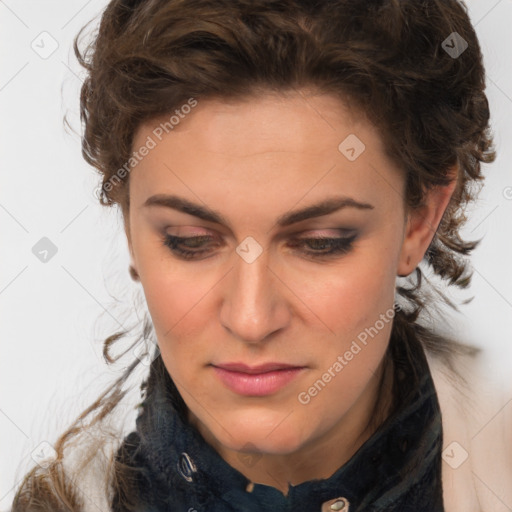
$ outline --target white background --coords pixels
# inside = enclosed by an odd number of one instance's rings
[[[62,119],[66,112],[74,129],[79,132],[78,99],[82,73],[72,54],[72,39],[80,27],[103,10],[106,0],[0,0],[0,46],[1,58],[0,91],[0,218],[2,233],[0,277],[1,337],[0,368],[0,510],[8,510],[13,497],[13,488],[33,463],[30,453],[42,440],[53,442],[73,416],[82,410],[114,376],[100,358],[103,338],[128,323],[123,313],[129,306],[137,286],[129,280],[127,248],[117,212],[99,206],[93,192],[99,179],[81,158],[79,134],[65,132]],[[512,368],[512,188],[512,58],[512,0],[472,0],[467,3],[483,49],[498,159],[494,164],[485,167],[486,183],[464,235],[470,239],[485,237],[473,256],[474,278],[471,291],[454,297],[475,297],[449,325],[459,338],[487,349],[490,371],[506,379]],[[59,250],[47,264],[38,261],[31,249],[42,237],[48,237]],[[31,43],[42,45],[48,51],[54,38],[59,48],[45,60],[32,49]],[[124,302],[117,309],[114,298]]]

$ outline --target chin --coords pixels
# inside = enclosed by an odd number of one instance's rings
[[[258,452],[270,454],[283,455],[293,453],[300,449],[307,440],[304,437],[305,433],[301,429],[297,428],[288,421],[293,415],[283,421],[287,417],[280,414],[274,414],[263,418],[261,413],[256,412],[252,414],[247,413],[239,418],[233,418],[229,415],[223,416],[226,420],[224,424],[229,426],[226,430],[217,424],[208,426],[218,443],[231,450],[245,452]]]
[[[258,437],[254,436],[252,439],[248,440],[243,444],[239,444],[236,450],[241,452],[254,450],[252,451],[272,455],[289,455],[297,452],[303,447],[305,440],[296,438],[292,439],[288,436],[277,436],[277,435],[271,439],[264,436]]]

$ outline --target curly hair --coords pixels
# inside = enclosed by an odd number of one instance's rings
[[[125,219],[129,208],[129,169],[126,164],[132,159],[134,134],[141,124],[172,112],[193,99],[218,98],[228,100],[247,99],[265,92],[284,92],[308,87],[339,98],[377,127],[387,155],[405,175],[405,204],[410,210],[422,206],[428,189],[452,181],[451,169],[457,169],[457,186],[423,261],[447,284],[463,288],[470,284],[471,274],[467,257],[480,241],[464,241],[461,236],[467,204],[475,199],[483,178],[481,163],[492,163],[496,157],[489,125],[490,114],[485,89],[485,73],[480,45],[463,1],[453,0],[112,0],[103,12],[98,31],[82,51],[79,47],[84,26],[74,40],[75,54],[87,73],[80,94],[80,113],[83,126],[82,155],[100,174],[99,202],[105,206],[120,205]],[[37,467],[26,476],[15,499],[13,511],[32,510],[81,510],[80,500],[66,483],[61,466],[64,446],[79,430],[76,423],[56,443],[57,458],[46,472]],[[408,283],[396,287],[399,295],[408,306],[395,315],[393,335],[416,335],[427,349],[449,358],[455,352],[475,353],[473,349],[435,333],[420,324],[420,314],[430,303],[423,286],[426,279],[419,266]],[[122,389],[137,361],[76,421],[82,422],[96,410],[92,425],[110,414],[123,396]],[[130,489],[122,488],[124,480],[114,464],[111,480],[128,504]],[[108,354],[112,344],[127,334],[119,331],[105,339],[104,352],[107,363],[115,360]]]

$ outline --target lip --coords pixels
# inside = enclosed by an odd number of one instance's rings
[[[284,363],[275,362],[271,362],[259,365],[251,366],[241,363],[235,362],[237,363],[231,363],[215,364],[212,366],[230,371],[251,374],[260,374],[272,371],[281,370],[286,370],[300,368],[302,368],[298,366]]]
[[[278,391],[284,387],[297,377],[306,368],[280,363],[269,363],[252,367],[241,363],[229,363],[220,365],[212,365],[216,375],[223,383],[225,386],[235,393],[246,396],[264,396],[272,394]]]

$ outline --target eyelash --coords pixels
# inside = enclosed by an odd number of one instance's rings
[[[349,237],[336,237],[332,238],[326,237],[304,238],[293,239],[292,247],[303,246],[308,244],[308,242],[324,242],[320,245],[326,244],[332,248],[326,252],[310,251],[299,251],[313,258],[318,258],[332,257],[348,253],[352,248],[357,235],[355,234]],[[164,245],[168,247],[171,251],[179,257],[186,260],[192,260],[209,251],[205,250],[196,251],[182,248],[180,244],[189,241],[193,241],[197,242],[202,240],[206,241],[211,240],[212,236],[181,237],[165,234],[163,240]]]

